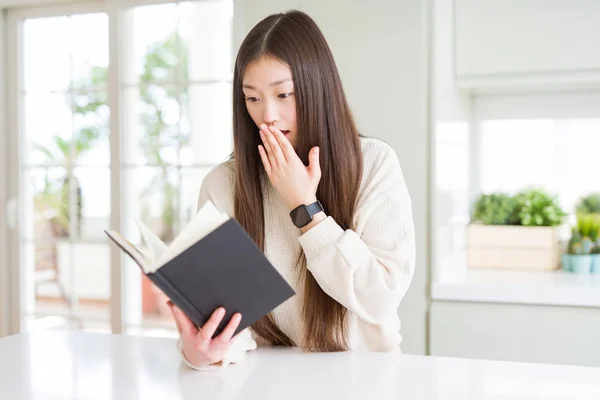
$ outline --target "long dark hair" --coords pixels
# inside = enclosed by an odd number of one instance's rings
[[[272,15],[262,20],[251,30],[242,43],[236,59],[233,86],[233,113],[235,176],[234,205],[235,217],[264,252],[265,231],[262,186],[265,174],[257,148],[260,143],[256,125],[248,113],[242,88],[242,81],[248,64],[263,57],[271,57],[288,65],[291,69],[296,100],[297,138],[296,151],[301,160],[308,166],[308,153],[312,147],[319,146],[322,177],[316,194],[326,211],[344,230],[352,228],[362,170],[362,156],[359,135],[343,90],[340,78],[330,49],[322,33],[314,21],[303,12],[291,11],[284,13]],[[305,332],[303,348],[308,351],[342,351],[348,349],[346,308],[326,294],[306,267],[306,258],[302,252],[297,262],[301,267],[305,295],[302,311]],[[294,342],[278,328],[270,315],[251,325],[254,332],[274,345],[295,346]]]

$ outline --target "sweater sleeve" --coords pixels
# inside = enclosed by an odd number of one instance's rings
[[[396,315],[399,304],[409,287],[414,274],[415,262],[415,236],[411,202],[397,157],[388,153],[388,157],[366,179],[365,188],[360,195],[355,218],[356,230],[344,229],[330,216],[299,237],[299,241],[307,258],[307,267],[323,290],[334,299],[368,323],[380,325],[387,321],[390,315]]]

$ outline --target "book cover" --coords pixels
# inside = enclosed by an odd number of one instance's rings
[[[198,327],[202,327],[217,307],[225,307],[226,314],[214,336],[219,335],[235,312],[241,313],[242,319],[237,329],[236,334],[264,316],[296,293],[277,271],[237,221],[218,212],[211,203],[207,203],[173,241],[168,247],[140,221],[136,221],[148,248],[144,249],[131,243],[115,231],[105,231],[109,238],[128,254],[140,267],[143,273],[177,305]]]

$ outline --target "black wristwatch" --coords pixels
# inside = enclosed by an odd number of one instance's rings
[[[311,222],[315,214],[324,211],[323,207],[318,200],[310,205],[300,205],[290,212],[290,216],[294,224],[298,228],[302,228],[307,225]]]

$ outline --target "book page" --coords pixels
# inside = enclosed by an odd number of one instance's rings
[[[150,272],[154,272],[159,268],[167,263],[217,228],[222,225],[231,218],[227,215],[222,213],[208,200],[187,225],[183,229],[171,243],[166,250],[152,266]]]
[[[168,246],[153,232],[139,219],[134,217],[134,220],[139,230],[142,237],[143,242],[146,244],[148,252],[148,256],[150,259],[152,264],[156,263],[161,256],[165,253],[168,248]]]
[[[138,247],[126,239],[119,233],[111,230],[104,231],[111,240],[127,253],[145,273],[152,269],[152,261],[148,253]]]

